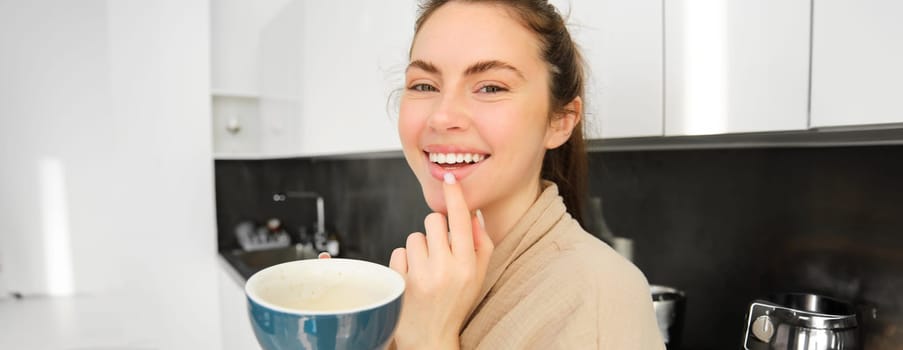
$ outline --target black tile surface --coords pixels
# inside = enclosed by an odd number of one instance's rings
[[[615,234],[635,239],[635,263],[644,271],[651,283],[675,286],[688,294],[684,347],[691,349],[732,349],[740,347],[744,314],[749,301],[772,292],[791,291],[814,292],[852,300],[861,305],[877,308],[878,320],[863,319],[867,349],[900,349],[903,342],[903,238],[903,146],[866,147],[607,152],[590,154],[590,195],[601,196],[606,219]],[[291,190],[315,191],[325,195],[327,227],[341,234],[347,246],[370,260],[387,263],[392,248],[402,246],[407,233],[422,230],[422,219],[428,212],[417,182],[402,158],[385,159],[345,160],[306,159],[216,162],[217,219],[220,230],[219,246],[222,251],[238,247],[231,231],[236,223],[249,218],[259,222],[270,216],[282,216],[290,228],[315,222],[313,201],[272,202],[272,192]]]
[[[313,191],[324,197],[326,225],[328,231],[337,233],[343,243],[343,248],[387,265],[393,247],[402,247],[409,232],[422,231],[422,220],[430,212],[423,199],[418,182],[403,159],[338,160],[301,159],[245,161],[216,161],[217,220],[219,231],[219,250],[231,250],[239,247],[234,235],[234,226],[245,219],[261,224],[269,217],[281,218],[290,234],[296,234],[299,226],[306,226],[311,233],[317,218],[313,200],[289,199],[284,202],[273,202],[272,195],[277,192],[296,191]]]
[[[615,233],[635,239],[636,261],[651,283],[670,285],[686,291],[688,298],[684,344],[695,349],[723,349],[741,340],[744,313],[750,300],[773,292],[796,291],[826,294],[879,308],[879,321],[865,320],[869,349],[899,349],[903,341],[903,246],[903,147],[863,147],[851,148],[713,150],[599,153],[591,155],[591,193],[602,195],[607,220]]]

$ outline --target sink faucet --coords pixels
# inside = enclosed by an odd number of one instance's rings
[[[283,193],[275,193],[272,199],[276,202],[283,202],[288,198],[312,198],[316,200],[317,221],[316,228],[314,235],[314,244],[316,249],[320,251],[326,250],[326,241],[327,241],[325,225],[325,210],[323,197],[314,192],[287,191]]]

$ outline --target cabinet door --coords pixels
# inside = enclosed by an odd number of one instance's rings
[[[588,138],[608,138],[650,136],[661,136],[663,132],[663,63],[662,2],[658,0],[635,0],[629,1],[607,0],[558,0],[552,2],[566,17],[571,34],[580,47],[587,65],[586,116],[585,128]]]
[[[305,18],[306,2],[293,1],[280,9],[260,31],[258,51],[258,65],[260,95],[256,105],[259,109],[259,126],[249,131],[257,131],[259,149],[265,155],[301,155],[299,132],[301,115],[301,84],[303,79],[302,70],[304,62],[304,53],[302,45],[304,39],[303,24]]]
[[[903,12],[903,2],[888,0],[845,1],[839,0],[816,0],[814,4],[813,23],[812,91],[811,127],[817,127],[891,123],[903,123],[903,107],[900,103],[903,91],[903,24],[899,17]]]
[[[306,1],[303,29],[301,80],[300,149],[310,155],[368,152],[401,149],[397,131],[397,101],[392,93],[402,88],[409,47],[413,36],[414,16],[417,2],[409,0],[377,1],[356,0],[352,1]]]
[[[250,96],[256,96],[258,92],[258,49],[261,32],[264,27],[282,8],[291,2],[291,0],[258,0],[254,1],[234,0],[218,0],[210,2],[211,58],[211,88],[214,94],[220,94]]]
[[[809,0],[670,0],[664,1],[665,13],[665,134],[669,136],[796,130],[807,128],[808,106],[810,19],[811,5]]]
[[[242,286],[225,270],[229,267],[221,266],[219,273],[220,307],[221,312],[220,317],[223,350],[235,350],[258,349],[259,345],[256,340],[248,315],[246,297]]]

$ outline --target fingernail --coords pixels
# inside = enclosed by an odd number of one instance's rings
[[[456,179],[454,175],[452,173],[448,172],[447,171],[444,175],[444,182],[448,184],[454,184],[456,183]]]
[[[485,231],[485,224],[483,216],[481,210],[478,209],[476,212],[476,215],[479,223],[482,229]]]

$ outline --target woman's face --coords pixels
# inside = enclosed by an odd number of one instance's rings
[[[437,9],[420,29],[413,42],[399,118],[399,132],[406,159],[421,184],[427,203],[434,211],[445,212],[442,184],[443,173],[452,172],[463,186],[466,200],[471,209],[485,208],[522,191],[537,191],[529,185],[537,183],[545,150],[558,146],[549,131],[549,68],[540,56],[540,44],[535,35],[516,20],[502,6],[487,4],[466,4],[450,2]]]

